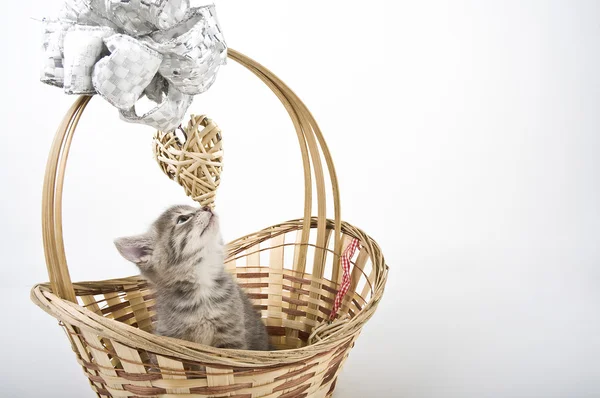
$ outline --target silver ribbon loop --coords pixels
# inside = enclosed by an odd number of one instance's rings
[[[66,33],[64,40],[64,46],[66,50],[64,53],[64,81],[63,85],[65,93],[74,94],[92,94],[96,91],[92,81],[92,72],[96,63],[103,53],[105,46],[103,39],[114,34],[113,30],[107,27],[85,26],[73,25]]]
[[[206,91],[213,83],[219,68],[226,60],[226,45],[212,4],[191,8],[189,0],[67,0],[58,20],[44,21],[42,82],[61,87],[69,94],[99,94],[120,110],[121,117],[126,121],[146,124],[165,131],[172,130],[179,125],[195,95]],[[136,113],[135,104],[144,95],[157,105],[141,116]]]
[[[162,61],[162,55],[139,41],[128,36],[117,34],[104,39],[111,54],[97,61],[93,69],[93,85],[98,93],[116,107],[122,110],[131,109],[142,95],[146,87],[150,84],[157,72]]]

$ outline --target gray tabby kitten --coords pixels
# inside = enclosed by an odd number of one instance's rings
[[[270,349],[266,328],[246,295],[224,268],[224,246],[219,229],[218,218],[207,206],[199,209],[190,206],[180,205],[168,209],[155,222],[146,234],[116,239],[115,245],[123,257],[136,264],[154,289],[157,315],[156,334],[178,338],[220,348],[266,350]]]

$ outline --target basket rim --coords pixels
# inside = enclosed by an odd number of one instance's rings
[[[222,364],[244,367],[267,367],[301,361],[327,353],[350,341],[358,333],[373,314],[383,294],[389,268],[376,241],[360,229],[342,220],[342,233],[358,239],[371,258],[375,275],[375,281],[371,297],[364,307],[349,320],[335,319],[332,324],[340,323],[340,328],[334,333],[304,347],[273,351],[259,351],[222,349],[175,338],[159,336],[119,321],[101,316],[82,306],[53,294],[49,282],[37,284],[31,289],[31,299],[36,305],[55,318],[74,326],[90,330],[100,335],[110,335],[135,347],[180,358],[185,356],[188,360],[211,363],[216,360]],[[283,223],[274,225],[236,239],[228,243],[229,257],[279,235],[301,229],[303,225],[304,219],[294,219]],[[130,283],[139,280],[139,275],[96,281],[86,281],[74,283],[74,285],[96,284],[106,282],[117,282]],[[334,229],[334,220],[327,219],[327,228]],[[317,228],[317,217],[312,217],[311,228]],[[249,240],[254,235],[255,241]]]

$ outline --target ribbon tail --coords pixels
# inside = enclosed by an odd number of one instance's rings
[[[193,96],[181,93],[173,85],[169,85],[167,94],[163,101],[145,114],[138,116],[133,106],[129,109],[120,111],[120,115],[122,119],[128,122],[146,124],[162,131],[172,131],[178,126],[192,102]]]

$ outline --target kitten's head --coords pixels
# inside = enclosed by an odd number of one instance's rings
[[[202,257],[207,256],[222,255],[223,242],[221,236],[217,217],[209,207],[196,208],[185,205],[178,205],[168,209],[156,220],[145,234],[115,239],[115,245],[123,257],[137,265],[144,276],[152,281],[157,282],[175,272],[190,272],[182,267],[191,267],[198,263]]]

